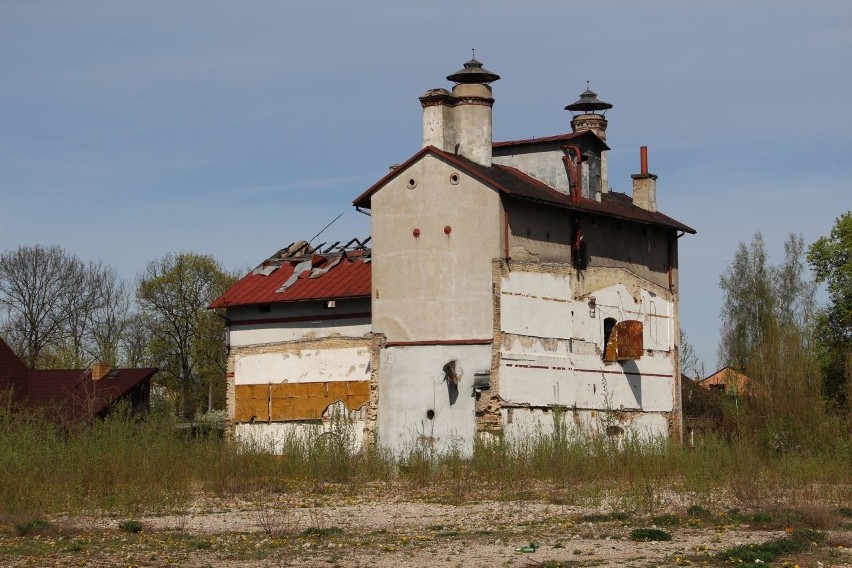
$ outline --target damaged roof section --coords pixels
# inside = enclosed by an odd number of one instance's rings
[[[299,241],[282,248],[251,271],[209,306],[210,309],[239,306],[288,302],[357,298],[369,298],[371,293],[371,251],[368,238],[363,240],[353,239],[346,243],[341,241],[313,246],[306,241]]]

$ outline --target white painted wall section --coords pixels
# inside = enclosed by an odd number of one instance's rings
[[[285,351],[274,353],[235,355],[235,384],[263,384],[268,383],[346,381],[369,380],[370,353],[367,347],[351,347],[347,348],[304,349],[294,352]]]
[[[473,389],[474,374],[478,371],[487,371],[490,367],[491,345],[454,345],[450,346],[410,346],[385,348],[382,352],[379,370],[379,393],[377,427],[380,443],[398,453],[415,448],[430,447],[440,452],[456,449],[467,455],[472,453],[475,430],[475,401]],[[443,366],[450,360],[455,360],[459,383],[456,392],[449,388],[444,378]],[[434,418],[427,417],[430,410],[434,412]]]
[[[336,336],[349,337],[364,337],[371,332],[370,319],[339,320],[324,322],[274,323],[268,323],[232,326],[230,332],[230,345],[234,347],[324,338]]]
[[[501,298],[501,329],[505,332],[539,337],[568,338],[572,337],[572,302],[570,280],[569,276],[561,276],[545,273],[525,272],[515,271],[502,281]]]

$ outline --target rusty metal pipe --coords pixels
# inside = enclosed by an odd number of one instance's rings
[[[505,218],[505,257],[506,261],[510,261],[510,219],[508,210],[504,210]]]
[[[566,144],[560,148],[564,151],[572,151],[576,154],[577,163],[576,168],[571,161],[569,156],[563,156],[563,161],[568,165],[570,174],[573,179],[575,189],[572,193],[572,199],[575,203],[579,203],[580,199],[580,180],[579,175],[582,159],[582,154],[580,148],[575,145]]]
[[[641,146],[640,151],[641,175],[648,175],[648,159],[647,146]]]

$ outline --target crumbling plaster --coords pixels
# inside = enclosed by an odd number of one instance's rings
[[[500,286],[495,286],[495,304],[500,323],[499,361],[492,362],[492,373],[496,378],[503,426],[508,428],[507,415],[522,421],[533,419],[524,416],[531,413],[539,420],[553,416],[541,410],[553,406],[573,409],[573,413],[597,413],[604,416],[613,412],[632,417],[623,430],[632,431],[641,426],[644,435],[667,435],[678,431],[669,427],[677,408],[671,393],[675,387],[676,364],[673,359],[673,294],[625,269],[595,268],[589,271],[578,271],[565,263],[520,262],[499,263]],[[639,360],[608,364],[602,360],[603,338],[603,321],[607,316],[622,321],[630,319],[642,321],[645,353]],[[660,414],[655,418],[644,417],[637,422],[636,412],[644,415]]]

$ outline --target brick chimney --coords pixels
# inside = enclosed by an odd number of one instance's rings
[[[464,64],[464,68],[446,78],[456,83],[451,93],[445,89],[431,89],[419,98],[423,111],[423,146],[432,145],[444,151],[460,155],[476,163],[486,166],[492,166],[492,106],[494,101],[489,83],[499,80],[500,76],[483,68],[483,64],[474,58]]]
[[[92,363],[91,373],[93,381],[97,381],[105,377],[109,373],[111,369],[109,365],[104,363],[98,362]]]
[[[632,175],[633,185],[633,204],[643,209],[653,212],[657,212],[656,199],[656,184],[657,176],[648,172],[647,146],[641,146],[640,151],[641,173]]]

